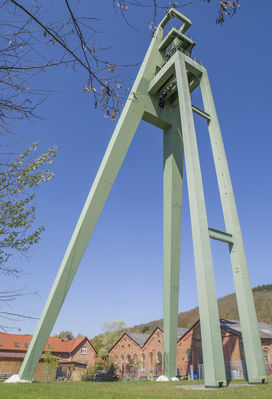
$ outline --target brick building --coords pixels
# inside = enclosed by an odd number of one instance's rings
[[[124,375],[133,378],[150,378],[153,376],[160,376],[162,372],[163,335],[163,331],[161,327],[157,327],[151,334],[142,334],[127,332],[126,331],[111,349],[110,348],[109,354],[115,361],[119,376],[123,376]],[[188,329],[184,328],[178,328],[178,338],[182,337]]]
[[[63,338],[59,337],[49,337],[42,354],[34,375],[34,379],[42,381],[54,380],[57,378],[66,378],[72,380],[80,380],[82,375],[86,372],[87,365],[95,362],[97,353],[90,340],[87,337],[75,338],[68,337]],[[32,338],[32,335],[24,335],[0,333],[0,377],[6,378],[14,374],[18,374],[23,360]],[[50,351],[55,358],[59,360],[59,364],[56,370],[48,372],[45,366],[44,359],[44,352]]]
[[[235,320],[220,319],[221,333],[226,373],[228,378],[234,378],[245,377],[247,376],[240,322]],[[200,329],[200,323],[198,320],[177,342],[177,372],[181,375],[187,375],[189,371],[192,375],[194,371],[202,377],[203,375],[203,368],[202,347]],[[258,323],[264,359],[267,374],[272,374],[272,327],[270,324],[262,323]]]
[[[113,347],[109,350],[109,355],[114,358],[117,365],[119,376],[123,375],[132,378],[151,378],[162,374],[163,332],[163,328],[157,327],[152,334],[139,334],[127,332],[123,334]],[[200,331],[200,322],[198,321],[189,329],[178,328],[177,351],[177,376],[184,376],[196,374],[203,378],[203,368],[202,347]],[[232,378],[245,377],[246,373],[240,324],[238,321],[232,320],[220,319],[223,350],[227,377]],[[272,373],[272,326],[264,323],[259,323],[259,328],[265,362],[267,373]]]

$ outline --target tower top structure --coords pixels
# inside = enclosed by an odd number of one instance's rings
[[[178,50],[190,56],[193,48],[196,44],[194,40],[185,34],[192,24],[191,20],[189,19],[178,11],[176,9],[172,8],[162,20],[158,27],[164,29],[167,24],[174,18],[182,22],[182,26],[178,29],[173,26],[162,41],[158,48],[166,62],[177,50]]]

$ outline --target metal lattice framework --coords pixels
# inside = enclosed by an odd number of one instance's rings
[[[191,20],[172,8],[159,25],[152,40],[109,144],[73,234],[18,376],[22,380],[31,381],[42,351],[50,334],[101,212],[139,124],[142,119],[163,130],[164,144],[164,168],[163,172],[164,190],[164,338],[163,374],[169,378],[176,376],[176,352],[181,230],[182,187],[183,181],[183,154],[186,166],[198,293],[205,378],[205,385],[215,387],[227,385],[226,379],[210,243],[210,238],[222,241],[228,244],[230,253],[245,354],[249,383],[265,382],[266,376],[255,310],[240,227],[229,171],[220,129],[208,76],[206,68],[191,58],[191,51],[196,43],[185,34],[191,25]],[[208,227],[193,113],[197,114],[207,121],[225,223],[225,232]],[[204,111],[192,105],[190,93],[200,85],[204,107]],[[173,18],[182,25],[179,29],[173,28],[164,38],[163,34],[166,24]]]

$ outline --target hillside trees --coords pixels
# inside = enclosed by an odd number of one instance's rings
[[[70,338],[75,338],[75,337],[72,331],[70,330],[63,330],[59,332],[55,335],[58,337],[62,338],[66,338],[68,336],[72,337]]]
[[[70,330],[63,330],[54,335],[61,338],[67,338],[68,335],[71,338],[81,338],[86,336],[80,333],[76,334],[78,335],[73,335],[75,334]]]
[[[120,321],[113,321],[108,323],[104,323],[102,327],[104,333],[97,336],[92,340],[92,342],[98,352],[98,356],[103,358],[106,359],[108,358],[108,352],[110,349],[118,340],[122,335],[126,326],[126,323],[122,320],[118,320]]]

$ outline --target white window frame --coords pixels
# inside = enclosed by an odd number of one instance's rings
[[[87,353],[87,348],[86,347],[82,347],[81,349],[81,353],[82,355],[86,355]]]

